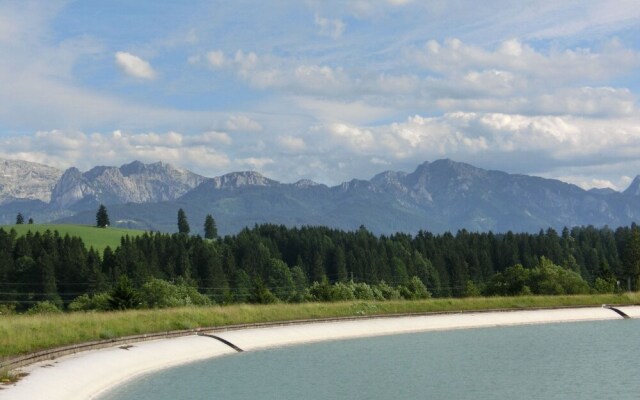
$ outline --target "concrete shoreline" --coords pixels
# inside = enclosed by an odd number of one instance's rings
[[[170,367],[210,358],[234,354],[239,350],[248,351],[316,342],[408,333],[502,326],[606,320],[623,320],[622,316],[613,310],[600,307],[539,310],[496,311],[372,318],[317,322],[301,324],[252,327],[244,329],[220,331],[206,330],[187,336],[138,342],[126,345],[119,344],[112,347],[81,352],[51,360],[38,362],[18,369],[28,375],[15,384],[0,387],[0,400],[31,400],[35,399],[62,400],[79,400],[94,399],[111,388],[140,376]],[[640,318],[640,305],[615,307],[631,318]]]

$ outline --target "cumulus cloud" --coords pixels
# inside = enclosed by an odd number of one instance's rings
[[[2,156],[22,154],[20,158],[42,162],[63,168],[74,166],[84,169],[97,165],[118,165],[135,160],[146,162],[154,162],[159,160],[201,171],[219,171],[231,165],[232,161],[228,155],[212,145],[225,137],[211,132],[206,132],[201,135],[187,136],[177,132],[155,133],[156,132],[131,133],[121,130],[116,130],[110,133],[85,133],[54,130],[52,131],[40,131],[32,136],[8,138],[2,141]]]
[[[476,45],[467,44],[458,39],[450,39],[440,43],[432,39],[421,48],[413,49],[408,52],[408,58],[431,71],[448,74],[479,70],[509,71],[548,81],[563,82],[574,82],[586,79],[595,80],[603,80],[631,70],[640,66],[640,53],[624,48],[614,40],[597,52],[587,48],[569,49],[563,51],[555,50],[544,53],[533,48],[517,39],[506,40],[493,50],[488,50]]]
[[[190,135],[187,139],[189,143],[196,144],[215,144],[230,145],[234,142],[227,133],[223,132],[212,131],[208,131],[198,135]]]
[[[258,122],[246,116],[242,115],[234,115],[229,117],[226,121],[224,125],[227,130],[234,131],[243,131],[247,132],[256,131],[260,131],[263,129],[262,125]]]
[[[148,79],[153,79],[156,77],[156,73],[148,62],[137,56],[127,52],[118,51],[115,55],[115,59],[116,63],[124,73],[135,78]]]
[[[210,66],[214,67],[215,68],[220,68],[224,67],[226,60],[226,58],[223,51],[219,50],[218,50],[207,53],[207,60]]]
[[[342,20],[338,19],[330,19],[322,17],[316,14],[314,18],[314,24],[319,28],[319,32],[321,35],[328,36],[334,39],[340,38],[344,32],[346,28],[346,24]]]
[[[303,138],[299,137],[291,136],[279,136],[278,141],[282,147],[283,147],[287,150],[291,151],[296,152],[302,151],[306,149],[306,144]]]
[[[446,157],[461,160],[480,160],[485,163],[489,160],[498,163],[493,165],[517,165],[527,159],[530,163],[529,170],[540,172],[549,171],[558,166],[575,164],[583,166],[608,163],[615,159],[635,160],[640,157],[640,126],[638,118],[621,118],[614,121],[568,116],[534,116],[494,113],[457,112],[434,117],[413,116],[402,122],[372,127],[364,127],[341,123],[327,124],[318,129],[329,143],[326,152],[335,151],[383,159],[391,158],[397,162],[409,161],[416,164],[426,160]]]

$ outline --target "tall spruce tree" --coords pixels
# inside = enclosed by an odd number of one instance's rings
[[[16,223],[17,225],[24,224],[24,215],[23,217],[22,213],[18,213],[16,217]]]
[[[178,212],[178,232],[180,233],[189,234],[190,230],[190,228],[187,219],[186,214],[182,208],[180,208]]]
[[[214,219],[212,215],[208,214],[205,219],[204,228],[204,237],[207,239],[214,239],[218,236],[216,224]]]
[[[102,204],[101,204],[97,212],[96,217],[96,225],[97,227],[106,228],[110,223],[108,213],[106,207]]]

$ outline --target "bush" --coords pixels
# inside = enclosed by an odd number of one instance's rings
[[[534,294],[552,295],[573,294],[584,294],[589,293],[590,289],[586,281],[584,281],[578,273],[566,269],[554,264],[548,259],[541,257],[538,267],[530,269],[526,269],[520,264],[507,268],[504,272],[494,275],[486,286],[485,293],[488,295],[495,295],[510,296]]]
[[[14,304],[0,304],[0,316],[12,315],[16,313],[16,305]]]
[[[126,276],[122,276],[119,281],[118,285],[110,292],[109,305],[109,310],[125,310],[139,307],[140,303],[137,291],[134,288],[129,280]]]
[[[614,279],[610,279],[596,278],[593,287],[595,292],[604,294],[607,293],[612,293],[616,292],[617,286],[617,281]]]
[[[359,300],[375,300],[375,295],[372,289],[368,284],[364,283],[354,283],[352,282],[354,297]]]
[[[431,293],[427,289],[423,282],[416,276],[413,276],[408,282],[406,286],[401,288],[401,291],[400,291],[404,298],[411,300],[426,299],[431,297]]]
[[[199,293],[196,288],[190,286],[183,282],[175,284],[159,279],[153,278],[143,285],[139,292],[139,299],[143,307],[154,308],[159,308],[176,307],[192,305],[207,305],[211,303],[207,297]]]
[[[44,302],[39,302],[27,310],[26,315],[46,314],[57,314],[62,312],[55,304],[49,301],[42,301]]]
[[[82,295],[76,298],[68,305],[68,309],[73,312],[82,311],[106,311],[110,309],[110,302],[109,304],[110,297],[108,293],[97,293],[92,296],[88,294]]]
[[[355,299],[354,290],[352,285],[343,283],[341,282],[337,282],[331,286],[330,295],[330,301],[346,301]]]
[[[267,288],[260,282],[255,285],[249,300],[251,303],[262,304],[273,304],[279,301],[277,297]]]
[[[322,283],[315,281],[309,289],[309,293],[313,301],[321,301],[319,302],[331,301],[332,297],[332,287],[325,278]]]
[[[402,298],[400,291],[396,288],[389,286],[386,282],[382,281],[374,287],[374,294],[378,300],[398,300]]]

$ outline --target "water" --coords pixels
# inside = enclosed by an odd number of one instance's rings
[[[100,400],[251,399],[544,399],[637,399],[640,394],[639,364],[640,360],[640,320],[618,320],[603,322],[590,322],[493,328],[411,334],[324,343],[236,354],[170,369],[139,379],[110,392]]]

